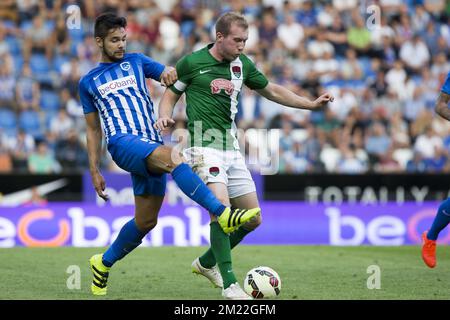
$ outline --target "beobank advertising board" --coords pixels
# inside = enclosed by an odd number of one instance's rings
[[[256,245],[353,245],[382,245],[386,246],[415,245],[420,243],[420,234],[430,226],[440,203],[434,202],[374,205],[341,205],[337,206],[318,204],[314,205],[300,202],[261,202],[263,222],[259,228],[244,239],[243,244]],[[52,247],[63,246],[86,247],[101,247],[111,245],[123,225],[134,216],[134,206],[100,206],[78,202],[80,203],[52,203],[38,207],[28,207],[0,208],[0,247],[28,246],[33,247],[39,246]],[[209,216],[205,210],[196,205],[170,205],[165,203],[161,209],[157,226],[144,238],[142,246],[154,247],[161,246],[195,246],[209,244]],[[441,243],[450,243],[450,234],[444,229],[440,238]]]

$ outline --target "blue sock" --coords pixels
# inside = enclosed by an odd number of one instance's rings
[[[130,252],[142,243],[142,239],[147,234],[142,232],[137,228],[134,218],[133,218],[124,225],[120,231],[116,239],[108,249],[103,255],[103,263],[106,267],[110,267],[117,261],[121,259]]]
[[[429,231],[428,230],[427,238],[431,240],[437,240],[439,234],[450,222],[450,198],[449,198],[443,202],[440,206],[438,210],[437,214]]]
[[[190,198],[215,215],[218,216],[224,211],[226,207],[217,199],[211,191],[198,176],[192,170],[186,163],[182,163],[175,168],[172,172],[172,176],[174,180],[177,184],[180,189]]]

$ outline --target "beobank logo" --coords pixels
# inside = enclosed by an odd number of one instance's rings
[[[380,214],[369,218],[367,217],[363,218],[352,214],[344,214],[342,209],[338,207],[328,207],[323,211],[329,220],[329,241],[331,245],[346,246],[354,246],[367,244],[381,246],[397,246],[407,244],[417,244],[421,243],[421,233],[429,228],[436,214],[436,209],[432,208],[419,210],[414,212],[406,218],[397,216],[394,214]],[[450,243],[450,232],[443,232],[437,243],[444,244]],[[381,207],[380,211],[389,211],[389,209],[384,209]]]
[[[116,91],[121,90],[132,87],[133,88],[138,89],[137,85],[137,81],[134,75],[130,75],[130,76],[120,78],[120,79],[113,80],[102,85],[97,87],[101,96],[105,98],[108,94],[118,92]]]
[[[98,247],[109,246],[116,238],[121,228],[134,216],[133,207],[123,207],[124,215],[115,216],[112,220],[106,212],[104,216],[87,214],[82,207],[69,207],[64,210],[58,209],[31,209],[22,214],[16,222],[4,217],[0,217],[0,247],[26,246],[31,247],[56,247],[63,246],[86,247]],[[185,207],[183,217],[168,215],[159,218],[157,226],[143,239],[142,246],[161,246],[165,245],[184,246],[196,246],[209,244],[209,221],[198,207]],[[100,208],[95,207],[96,211]]]

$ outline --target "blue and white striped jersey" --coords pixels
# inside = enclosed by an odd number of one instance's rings
[[[161,142],[162,138],[153,125],[156,119],[153,106],[146,83],[145,78],[151,78],[159,81],[165,66],[140,53],[126,54],[119,62],[101,63],[79,80],[79,93],[84,113],[99,112],[103,123],[106,140],[117,134],[130,134],[143,137],[155,141]]]

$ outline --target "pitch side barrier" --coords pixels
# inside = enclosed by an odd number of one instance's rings
[[[420,204],[426,201],[440,201],[447,198],[450,194],[450,174],[439,173],[435,174],[374,174],[370,173],[357,175],[345,174],[303,174],[293,175],[289,174],[264,176],[264,200],[303,201],[310,204],[322,203],[327,204],[384,204],[392,202],[398,204],[409,202]]]

